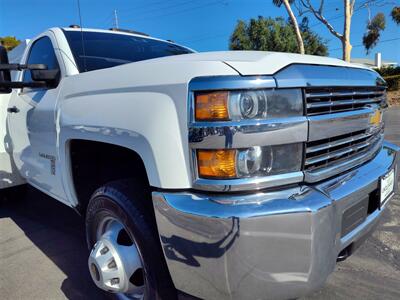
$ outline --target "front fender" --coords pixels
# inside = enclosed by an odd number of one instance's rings
[[[192,78],[203,76],[228,76],[239,75],[236,71],[221,61],[199,60],[191,61],[189,54],[186,58],[175,56],[132,63],[110,68],[81,73],[63,78],[63,88],[60,94],[56,110],[56,120],[58,143],[60,155],[65,173],[69,169],[65,152],[69,140],[79,137],[85,139],[115,144],[126,147],[137,152],[143,160],[146,169],[150,184],[155,187],[170,189],[183,189],[191,187],[191,172],[189,163],[187,113],[188,84]],[[64,178],[66,190],[71,186]],[[63,177],[70,178],[69,174]]]
[[[69,166],[68,147],[70,140],[75,139],[88,140],[107,143],[124,147],[135,151],[143,160],[150,184],[155,187],[166,188],[190,188],[190,169],[183,149],[187,149],[187,140],[181,137],[187,135],[186,126],[180,126],[180,122],[185,122],[186,118],[179,118],[180,113],[171,96],[166,93],[141,91],[128,88],[122,91],[111,91],[99,93],[83,93],[69,96],[63,99],[58,111],[60,157],[63,170],[70,174]],[[70,176],[64,176],[65,187],[72,186]],[[71,190],[69,196],[75,199]],[[181,87],[182,90],[186,92],[186,87]],[[172,90],[176,91],[177,87]]]

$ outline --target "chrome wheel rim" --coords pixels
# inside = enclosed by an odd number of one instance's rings
[[[126,229],[119,220],[113,217],[106,217],[100,222],[96,232],[96,242],[92,249],[88,260],[88,264],[91,276],[96,285],[100,288],[106,291],[118,294],[119,298],[132,299],[144,299],[145,289],[146,283],[142,257],[137,246],[136,241],[129,236]]]

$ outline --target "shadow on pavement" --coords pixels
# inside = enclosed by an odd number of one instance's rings
[[[97,289],[91,279],[87,266],[88,251],[86,246],[85,235],[84,219],[77,214],[74,210],[32,188],[28,188],[26,197],[18,199],[13,199],[9,197],[0,201],[0,219],[5,218],[9,218],[17,225],[36,247],[54,263],[61,272],[55,275],[66,277],[61,284],[61,289],[66,298],[71,299],[106,299],[105,295],[101,291]],[[10,251],[7,256],[7,251],[0,249],[0,265],[7,266],[8,257],[15,255],[17,251]],[[49,285],[37,288],[49,289],[54,288]],[[24,288],[23,284],[11,283],[13,285]],[[33,261],[32,264],[25,267],[30,268],[36,267]],[[38,274],[38,276],[44,275],[49,277],[53,274]],[[18,237],[11,237],[10,243],[14,239],[18,239]],[[7,229],[8,228],[0,228],[0,232]],[[14,278],[18,278],[19,274],[14,274]],[[2,246],[0,242],[0,247],[7,247],[7,245]],[[52,297],[50,291],[49,298],[53,298]],[[26,249],[18,249],[23,251]]]

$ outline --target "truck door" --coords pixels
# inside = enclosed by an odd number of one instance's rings
[[[55,52],[56,39],[50,34],[41,37],[34,41],[29,50],[28,54],[25,58],[25,63],[30,64],[44,64],[48,66],[48,69],[58,69],[60,72],[60,80],[57,80],[57,86],[53,88],[25,88],[14,93],[9,103],[8,112],[8,128],[12,142],[14,160],[18,168],[30,184],[58,199],[64,203],[61,173],[58,168],[56,120],[56,115],[55,111],[57,100],[62,84],[62,58]],[[28,82],[32,82],[30,70],[25,70],[18,79]]]

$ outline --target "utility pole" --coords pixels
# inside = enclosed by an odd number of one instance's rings
[[[114,9],[114,24],[115,28],[119,29],[117,28],[119,28],[118,21],[117,11],[118,10]]]

